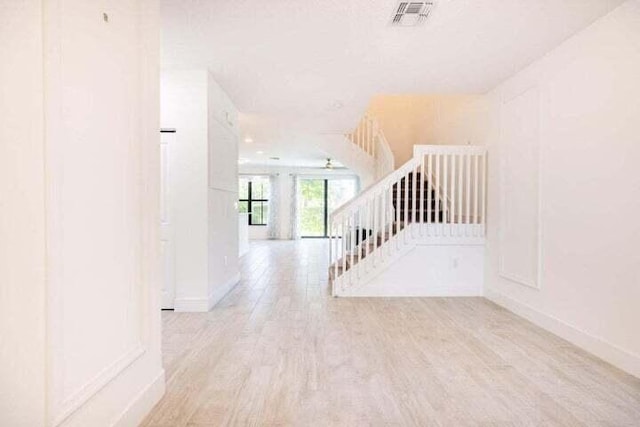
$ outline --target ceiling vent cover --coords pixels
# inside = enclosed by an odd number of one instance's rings
[[[390,25],[395,26],[408,27],[421,25],[425,21],[433,7],[433,2],[431,1],[414,2],[400,1],[394,11]]]

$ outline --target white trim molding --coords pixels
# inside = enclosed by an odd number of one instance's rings
[[[542,227],[541,223],[542,211],[542,188],[540,168],[541,156],[539,121],[540,113],[540,93],[538,85],[532,85],[518,92],[514,95],[502,100],[500,118],[504,116],[504,109],[506,105],[530,93],[535,96],[536,108],[536,115],[531,122],[536,124],[535,135],[534,134],[536,151],[535,164],[536,169],[535,210],[536,217],[535,222],[535,236],[536,240],[535,247],[535,271],[530,278],[516,272],[509,271],[509,267],[505,261],[505,231],[508,227],[507,210],[507,186],[508,178],[506,174],[508,163],[507,147],[503,148],[499,163],[499,227],[498,231],[499,251],[498,274],[509,281],[538,290],[541,288],[542,254]],[[504,130],[501,124],[500,133],[500,140],[504,142]]]
[[[240,273],[238,272],[223,284],[215,288],[209,296],[208,303],[208,310],[210,310],[219,302],[223,299],[226,294],[230,291],[239,283],[240,279]]]
[[[121,427],[139,425],[159,400],[161,399],[165,392],[165,371],[161,370],[158,374],[132,401],[130,405],[126,408],[112,425],[115,427]]]
[[[147,350],[139,343],[125,354],[103,370],[96,376],[65,399],[57,409],[57,414],[54,419],[53,424],[55,426],[60,425],[98,392],[117,377],[136,361],[144,355]]]
[[[174,305],[174,311],[179,312],[208,312],[209,308],[208,298],[190,297],[183,297],[181,298],[176,298]]]
[[[229,291],[235,287],[240,280],[240,273],[238,272],[223,284],[217,287],[210,293],[208,297],[200,298],[202,297],[180,297],[175,299],[174,308],[175,312],[206,312],[211,310]]]
[[[640,355],[634,354],[611,343],[600,337],[592,335],[553,316],[544,313],[530,306],[498,292],[485,288],[485,298],[544,329],[562,338],[609,363],[614,366],[630,374],[640,378]]]

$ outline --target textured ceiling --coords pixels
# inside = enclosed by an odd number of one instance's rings
[[[346,131],[354,125],[373,95],[383,93],[484,93],[618,5],[623,0],[439,0],[423,26],[407,28],[392,27],[388,24],[397,2],[385,0],[162,0],[162,58],[164,67],[207,67],[243,113],[242,123],[245,136],[251,136],[256,143],[241,145],[241,154],[251,159],[259,144],[268,155],[304,157],[307,150],[306,135]],[[309,155],[324,156],[316,148],[309,148]]]

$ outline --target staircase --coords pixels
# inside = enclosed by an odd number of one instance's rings
[[[351,132],[344,134],[333,134],[320,136],[314,143],[329,157],[338,161],[356,173],[360,178],[362,187],[368,187],[394,170],[394,156],[384,135],[377,122],[373,117],[365,115]]]
[[[394,184],[391,191],[392,195],[392,206],[400,218],[406,218],[407,223],[422,222],[426,222],[429,215],[431,222],[442,222],[443,218],[443,208],[442,201],[436,197],[434,188],[429,182],[427,176],[423,176],[420,172],[410,172],[406,177],[402,177],[400,181]],[[415,182],[415,191],[414,188],[414,180]]]
[[[359,151],[368,155],[373,161],[373,176],[374,180],[378,180],[390,173],[394,170],[394,157],[389,145],[377,121],[372,117],[368,115],[364,116],[353,131],[345,135],[347,139],[354,147],[358,147]]]
[[[350,288],[361,286],[383,271],[418,245],[439,244],[477,244],[484,241],[486,214],[486,148],[477,146],[434,146],[420,145],[414,147],[414,156],[408,162],[379,180],[350,202],[332,213],[330,217],[330,277],[333,295],[337,296],[349,294]]]

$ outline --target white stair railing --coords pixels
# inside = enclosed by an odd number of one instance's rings
[[[363,151],[373,157],[375,157],[376,150],[375,137],[379,129],[376,121],[366,114],[360,121],[356,127],[352,132],[345,135],[349,140]]]
[[[389,145],[377,121],[378,120],[366,114],[360,121],[357,126],[352,132],[345,135],[346,138],[363,152],[375,160],[375,178],[379,179],[390,173],[395,169],[394,164],[394,157]]]
[[[421,145],[414,147],[414,157],[399,168],[379,180],[354,199],[331,214],[329,223],[330,253],[330,278],[333,284],[333,293],[359,283],[411,248],[417,240],[484,238],[486,219],[486,194],[487,164],[486,148],[477,146],[433,146]]]
[[[416,145],[414,149],[414,158],[420,162],[422,175],[428,181],[432,182],[437,194],[437,198],[442,201],[443,217],[442,225],[464,225],[470,227],[445,228],[441,231],[450,234],[454,231],[484,236],[484,226],[486,222],[486,194],[487,152],[485,147],[479,146],[450,146]]]
[[[381,179],[394,171],[395,167],[394,155],[382,131],[379,127],[376,121],[375,127],[376,131],[374,144],[376,148],[375,151],[375,176],[377,180]]]

